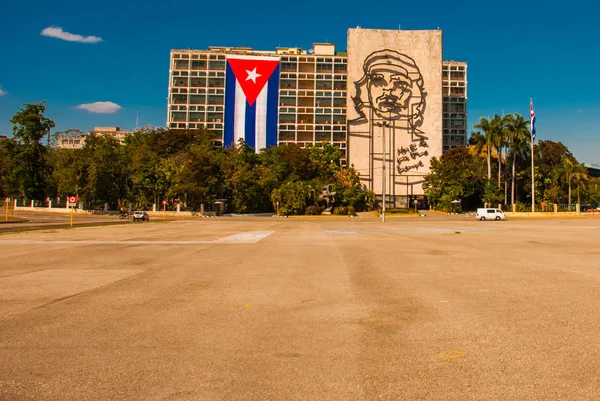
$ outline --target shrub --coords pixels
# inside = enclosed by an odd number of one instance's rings
[[[324,209],[323,207],[317,206],[308,206],[305,211],[305,215],[321,215]]]
[[[347,215],[348,213],[348,208],[345,206],[339,206],[334,209],[334,214],[337,215]]]
[[[353,216],[356,214],[355,211],[355,210],[354,206],[350,205],[349,207],[348,205],[348,209],[347,214]]]

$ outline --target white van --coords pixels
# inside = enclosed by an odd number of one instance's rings
[[[476,217],[477,219],[482,221],[487,219],[488,220],[502,220],[506,219],[505,215],[502,210],[493,208],[478,208]]]

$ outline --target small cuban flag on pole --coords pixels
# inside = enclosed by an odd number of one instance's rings
[[[530,113],[531,125],[531,129],[532,141],[534,141],[536,137],[535,120],[535,113],[533,108],[532,99],[530,99]]]

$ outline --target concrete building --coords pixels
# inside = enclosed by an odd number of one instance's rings
[[[420,31],[386,30],[370,30],[357,28],[348,30],[348,79],[352,89],[349,94],[348,121],[348,162],[353,164],[360,174],[361,182],[380,197],[383,193],[390,205],[407,206],[412,199],[424,193],[421,186],[428,171],[431,157],[439,157],[442,153],[442,34],[440,30]]]
[[[96,127],[87,134],[73,136],[67,135],[57,137],[57,148],[76,149],[80,149],[84,147],[87,136],[91,134],[99,136],[109,136],[115,138],[122,144],[128,135],[132,134],[132,131],[128,130],[122,130],[120,127],[115,126],[111,127]]]
[[[442,82],[444,104],[443,105],[443,150],[444,152],[453,147],[462,146],[466,146],[468,141],[467,132],[467,65],[465,62],[443,61]]]
[[[171,50],[168,95],[167,127],[171,129],[193,129],[205,127],[213,132],[217,143],[229,147],[239,136],[226,134],[234,126],[243,125],[244,116],[228,116],[228,76],[247,96],[248,79],[257,82],[264,73],[259,69],[241,68],[241,77],[234,64],[252,58],[268,63],[278,60],[277,75],[276,144],[295,143],[306,147],[319,142],[331,142],[342,151],[344,161],[355,166],[365,185],[379,195],[383,193],[382,170],[382,134],[387,131],[386,154],[386,195],[390,204],[405,205],[423,193],[421,184],[429,169],[429,159],[452,147],[466,145],[467,91],[466,62],[442,62],[442,34],[441,30],[421,31],[357,29],[348,30],[348,52],[337,51],[334,44],[315,43],[310,50],[284,47],[269,51],[258,51],[248,47],[210,47],[206,50]],[[393,106],[374,107],[369,94],[371,65],[379,65],[384,60],[389,60],[399,74],[391,74],[383,68],[385,79],[392,79],[401,91],[392,96],[398,104]],[[249,100],[247,111],[254,107]]]
[[[57,137],[57,142],[56,144],[57,148],[70,149],[80,149],[84,146],[87,135],[83,134],[84,135],[68,136],[66,135]]]
[[[122,144],[127,136],[132,134],[133,132],[129,130],[123,130],[117,126],[110,127],[96,127],[88,132],[88,134],[93,134],[99,136],[109,136],[114,138],[118,140]]]
[[[225,115],[225,62],[228,56],[271,56],[278,57],[280,61],[278,123],[277,143],[297,143],[307,147],[316,142],[331,142],[340,148],[345,155],[346,144],[346,100],[347,94],[346,57],[345,53],[337,53],[333,44],[315,44],[311,53],[297,48],[278,48],[274,51],[256,51],[248,47],[235,48],[211,47],[207,50],[172,50],[169,86],[169,100],[167,122],[167,127],[173,129],[194,129],[203,126],[215,133],[216,140],[223,143]]]

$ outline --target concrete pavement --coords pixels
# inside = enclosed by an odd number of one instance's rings
[[[333,400],[598,399],[600,395],[600,295],[600,219],[511,220],[504,222],[480,222],[460,216],[428,218],[396,218],[383,224],[372,218],[289,219],[267,218],[218,218],[1,235],[0,249],[0,399],[81,400],[131,399],[156,400]]]

